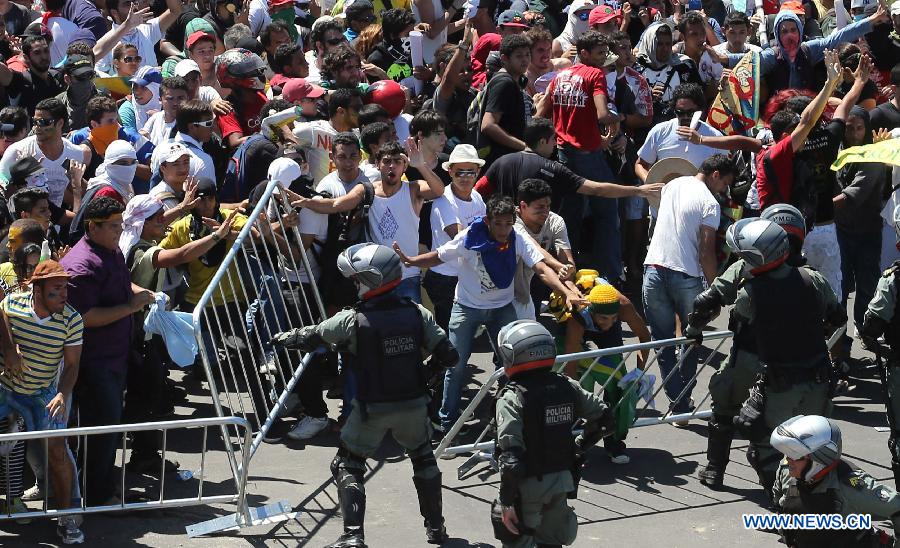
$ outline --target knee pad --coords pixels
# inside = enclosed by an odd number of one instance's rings
[[[429,479],[441,473],[437,465],[433,450],[430,443],[426,441],[422,446],[408,452],[412,464],[414,477],[419,477]]]
[[[348,449],[341,447],[335,457],[332,461],[330,467],[332,474],[339,488],[347,487],[353,484],[362,485],[364,476],[366,469],[364,458],[349,451]]]

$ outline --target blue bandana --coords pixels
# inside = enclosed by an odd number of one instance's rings
[[[486,220],[482,218],[476,218],[470,226],[465,238],[464,247],[479,253],[486,270],[495,286],[502,289],[508,287],[512,282],[515,273],[517,260],[515,249],[516,239],[515,231],[511,232],[508,241],[504,243],[498,242],[491,237]]]

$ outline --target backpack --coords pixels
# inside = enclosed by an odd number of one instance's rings
[[[494,76],[478,92],[475,99],[471,102],[468,108],[466,118],[466,133],[467,137],[466,142],[473,143],[478,149],[478,154],[481,159],[485,159],[489,156],[491,149],[489,144],[478,148],[481,132],[481,123],[484,113],[484,105],[490,85],[497,79],[497,75]]]
[[[255,133],[247,138],[235,151],[229,158],[223,181],[218,191],[220,203],[237,203],[247,198],[254,187],[265,179],[269,164],[277,157],[278,146],[259,133]],[[261,154],[269,157],[259,158]],[[253,160],[248,164],[247,159]]]
[[[367,221],[369,209],[374,201],[375,193],[374,186],[368,179],[360,183],[364,186],[364,195],[362,201],[351,211],[329,215],[325,242],[316,242],[322,247],[318,250],[314,247],[310,248],[321,270],[318,286],[321,295],[327,299],[334,284],[344,279],[337,269],[337,257],[351,245],[365,241],[367,234]]]

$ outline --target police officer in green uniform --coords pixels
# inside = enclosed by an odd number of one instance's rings
[[[774,427],[788,418],[801,413],[830,414],[833,372],[823,334],[825,327],[842,325],[846,320],[846,314],[823,276],[814,270],[790,266],[786,261],[790,254],[787,232],[778,225],[766,219],[742,219],[726,237],[728,245],[746,264],[751,276],[738,290],[733,314],[754,326],[757,355],[765,372],[752,387],[747,400],[735,420],[735,425],[744,431],[751,443],[746,457],[757,473],[762,486],[770,497],[779,456],[768,443],[769,435]],[[702,339],[702,322],[695,321],[686,331],[686,336]]]
[[[567,504],[567,498],[576,496],[577,481],[584,452],[613,427],[613,416],[601,398],[580,388],[576,381],[552,371],[556,353],[555,340],[546,328],[533,320],[517,320],[504,327],[498,334],[497,348],[509,381],[500,392],[496,405],[497,440],[495,457],[500,471],[499,497],[492,508],[492,520],[496,537],[507,547],[551,547],[573,544],[577,533],[577,521],[574,512]],[[571,430],[580,417],[587,421],[583,434],[576,440]]]
[[[729,318],[728,328],[734,333],[730,357],[726,365],[715,372],[709,381],[712,415],[709,422],[707,457],[709,463],[697,474],[701,483],[713,489],[719,489],[723,483],[725,470],[730,458],[730,449],[735,433],[734,420],[762,370],[757,353],[755,332],[750,322],[733,312]],[[739,289],[752,277],[744,259],[738,259],[711,283],[709,288],[695,298],[693,311],[689,318],[689,325],[693,326],[686,334],[702,333],[702,328],[718,315],[723,306],[735,304]],[[765,209],[759,217],[771,221],[782,227],[787,234],[790,252],[786,264],[797,267],[805,265],[801,251],[806,232],[805,221],[801,212],[790,204],[775,204]],[[730,225],[729,232],[736,226]]]
[[[442,511],[441,477],[430,442],[432,429],[427,413],[429,370],[435,374],[456,363],[458,355],[443,331],[424,307],[393,293],[401,280],[401,260],[389,247],[373,244],[359,244],[350,247],[339,256],[337,264],[342,275],[354,281],[361,299],[355,308],[346,308],[320,324],[277,334],[272,341],[287,347],[310,351],[324,345],[331,345],[354,356],[350,366],[358,384],[352,410],[341,432],[341,445],[330,467],[338,488],[339,502],[344,522],[344,532],[331,548],[365,548],[364,533],[365,493],[364,488],[365,460],[377,450],[388,430],[407,452],[413,466],[413,481],[416,489],[429,543],[441,545],[447,538]],[[422,348],[432,353],[430,368],[423,364]]]
[[[879,367],[887,366],[882,372],[889,423],[891,430],[888,443],[892,461],[892,469],[898,489],[900,488],[900,426],[900,369],[900,316],[897,312],[898,292],[900,288],[900,260],[896,262],[884,272],[878,283],[874,297],[868,305],[860,331],[861,336],[867,341],[867,347],[878,349],[877,338],[883,334],[891,350],[887,364],[878,363]],[[900,205],[893,212],[894,225],[900,243]]]
[[[869,514],[874,521],[891,520],[895,532],[900,524],[900,497],[894,488],[879,483],[866,472],[841,459],[841,431],[835,422],[820,416],[800,415],[789,419],[777,427],[770,437],[771,446],[785,455],[779,466],[773,490],[773,499],[777,512],[785,514],[839,514],[845,517],[851,514]],[[797,529],[781,531],[786,545],[791,548],[868,548],[893,546],[897,548],[900,544],[883,531],[870,529],[823,529],[807,530]]]

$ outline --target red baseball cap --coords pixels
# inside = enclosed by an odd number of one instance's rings
[[[282,87],[282,98],[287,101],[292,102],[296,102],[306,98],[314,99],[320,97],[325,93],[325,89],[309,83],[304,78],[291,78]]]
[[[204,39],[212,41],[215,44],[216,39],[214,35],[202,30],[197,30],[189,35],[185,43],[188,50],[191,50],[194,45],[199,41]]]
[[[620,12],[607,5],[601,5],[592,9],[589,16],[589,26],[606,23],[614,19],[618,19],[620,16]]]
[[[270,10],[276,8],[291,5],[289,6],[294,6],[294,0],[268,0],[268,7]]]

